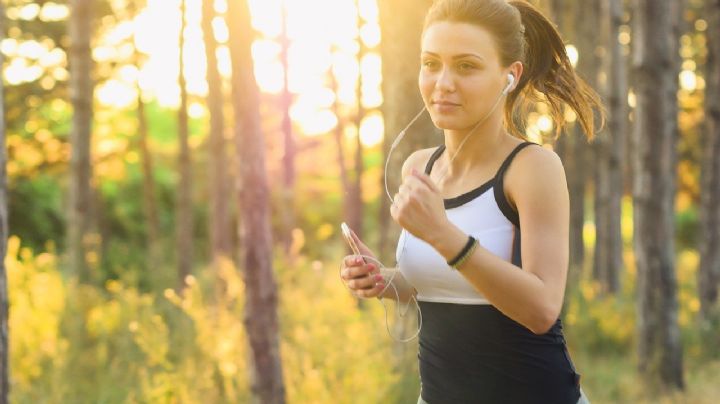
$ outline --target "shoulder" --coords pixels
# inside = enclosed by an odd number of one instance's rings
[[[506,196],[510,204],[517,210],[518,200],[529,200],[536,199],[535,202],[541,202],[535,198],[542,198],[548,202],[566,198],[567,192],[567,184],[562,161],[555,151],[539,145],[530,145],[519,151],[508,168],[504,179]]]
[[[538,169],[543,170],[557,170],[563,168],[561,159],[557,153],[550,148],[537,144],[531,144],[520,151],[516,157],[513,165],[520,167],[521,170],[531,168],[534,170]]]
[[[407,175],[408,176],[413,168],[419,171],[424,172],[425,166],[433,153],[438,147],[434,147],[416,150],[407,157],[403,164],[401,172],[402,177],[401,178],[403,182]]]

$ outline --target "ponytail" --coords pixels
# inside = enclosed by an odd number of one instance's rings
[[[595,132],[595,119],[594,110],[598,111],[601,128],[604,124],[605,114],[599,95],[575,72],[566,51],[565,46],[555,26],[537,9],[525,1],[513,0],[508,3],[519,10],[522,23],[521,34],[524,29],[524,56],[523,63],[524,71],[516,88],[507,98],[505,111],[506,121],[510,123],[510,130],[516,135],[523,136],[526,125],[526,113],[532,102],[543,101],[539,94],[543,94],[550,108],[550,113],[555,129],[555,137],[559,136],[566,123],[564,109],[565,104],[574,111],[581,126],[588,139],[593,139]]]

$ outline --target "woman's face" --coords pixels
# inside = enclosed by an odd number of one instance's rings
[[[419,87],[424,102],[435,125],[441,129],[460,130],[472,127],[489,112],[507,84],[507,74],[511,71],[501,66],[498,53],[495,48],[495,42],[489,32],[483,28],[472,24],[443,21],[431,24],[424,32],[421,45],[421,67],[419,75]],[[502,104],[494,110],[501,113]]]

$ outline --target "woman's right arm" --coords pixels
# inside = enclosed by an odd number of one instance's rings
[[[378,269],[376,262],[365,263],[356,261],[357,256],[346,256],[343,261],[344,264],[341,273],[342,280],[355,296],[362,298],[385,298],[407,303],[417,294],[415,289],[396,268]],[[401,171],[401,184],[413,168],[421,170],[420,166],[427,158],[432,149],[424,149],[413,152],[404,162]],[[351,229],[351,236],[359,248],[361,253],[373,257],[372,251],[359,239]],[[392,281],[392,286],[385,287],[385,283]],[[382,278],[375,277],[382,274]]]
[[[392,287],[388,287],[381,295],[382,298],[388,298],[394,300],[398,300],[398,295],[401,303],[408,303],[412,297],[416,296],[417,292],[413,286],[408,282],[397,268],[390,268],[386,270],[390,274],[383,276],[387,283],[390,279],[393,272],[395,275],[392,279],[392,283],[397,290],[397,296]],[[410,154],[403,163],[401,170],[401,184],[410,173],[413,168],[420,171],[423,171],[422,163],[430,157],[428,155],[435,149],[430,148],[418,150]]]
[[[389,275],[383,276],[388,283],[391,275],[395,272],[395,275],[392,279],[392,283],[397,290],[397,296],[394,289],[390,286],[382,293],[381,297],[397,300],[399,295],[400,302],[408,303],[412,297],[416,296],[417,292],[413,286],[408,282],[397,268],[389,268]],[[401,170],[401,184],[410,173],[413,168],[419,171],[424,171],[422,166],[424,162],[428,160],[429,156],[435,149],[429,148],[415,151],[409,155],[403,163]]]

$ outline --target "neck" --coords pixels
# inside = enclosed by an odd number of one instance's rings
[[[475,168],[492,160],[498,149],[508,136],[502,126],[502,114],[495,114],[475,128],[475,124],[470,127],[458,130],[448,129],[444,131],[446,151],[443,155],[443,164],[446,168],[445,178],[459,178],[470,172]]]

